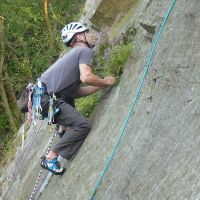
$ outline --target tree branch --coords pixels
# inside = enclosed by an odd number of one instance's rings
[[[0,56],[1,54],[0,59],[0,78],[2,78],[2,74],[4,69],[4,61],[5,51],[4,40],[3,42],[4,36],[4,19],[1,15],[0,18],[0,52],[1,52]]]
[[[54,38],[53,34],[49,20],[48,11],[48,0],[44,0],[44,18],[47,26],[49,37],[50,44],[50,48],[53,48],[54,46]]]
[[[0,53],[1,51],[0,60],[0,94],[2,102],[2,105],[8,118],[10,126],[11,131],[14,133],[18,132],[17,131],[17,128],[15,124],[13,116],[9,106],[8,101],[4,87],[2,79],[4,74],[3,72],[5,69],[4,62],[5,54],[4,37],[4,20],[1,16],[0,18]]]
[[[8,116],[9,124],[10,124],[10,128],[13,133],[17,133],[17,128],[15,124],[14,119],[9,106],[5,91],[1,80],[0,81],[0,90],[1,98],[3,103],[3,107],[7,116]]]
[[[4,107],[2,102],[0,102],[0,106],[3,107]]]

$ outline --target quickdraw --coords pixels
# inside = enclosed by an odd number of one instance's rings
[[[32,116],[33,122],[35,119],[39,119],[39,120],[43,119],[42,113],[41,98],[44,94],[45,90],[45,87],[43,87],[41,82],[40,81],[36,81],[38,82],[34,85],[33,92],[33,96],[32,111]]]
[[[49,103],[48,118],[48,123],[50,126],[53,122],[54,124],[54,115],[59,112],[59,108],[55,107],[54,102],[55,104],[56,98],[57,97],[53,94],[50,98]]]

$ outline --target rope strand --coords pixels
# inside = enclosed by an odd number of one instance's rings
[[[127,117],[125,121],[120,130],[120,132],[119,136],[111,153],[110,154],[108,159],[99,179],[98,179],[96,184],[93,190],[89,199],[92,200],[93,200],[96,193],[100,185],[111,162],[122,139],[122,138],[125,134],[127,127],[129,121],[131,116],[132,115],[137,101],[143,85],[144,85],[145,80],[151,64],[152,62],[153,56],[155,52],[156,47],[160,38],[161,34],[166,23],[172,10],[173,9],[176,2],[176,0],[174,0],[169,9],[167,13],[159,31],[157,35],[154,43],[149,56],[142,78],[141,82],[138,89],[135,97],[133,100],[133,102]]]
[[[43,171],[42,169],[40,170],[38,175],[34,186],[30,197],[30,200],[34,200],[34,195],[35,197],[36,190],[38,186],[41,175]],[[56,125],[55,130],[53,136],[52,136],[47,149],[46,156],[48,154],[52,145],[53,141],[57,134],[59,129],[59,127],[60,126]]]

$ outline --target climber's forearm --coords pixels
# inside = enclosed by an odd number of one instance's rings
[[[75,96],[75,98],[79,98],[87,96],[94,93],[99,90],[103,88],[100,87],[90,86],[84,86],[86,87],[81,87],[78,91]]]

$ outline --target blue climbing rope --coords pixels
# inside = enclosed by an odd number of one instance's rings
[[[110,154],[103,171],[102,170],[101,175],[99,179],[98,179],[94,188],[89,199],[92,200],[93,200],[96,193],[100,185],[111,162],[112,161],[116,151],[124,135],[127,128],[128,123],[131,116],[133,112],[138,98],[147,75],[149,69],[152,62],[152,59],[155,52],[156,47],[160,38],[161,34],[168,19],[170,14],[173,9],[176,2],[176,0],[174,0],[166,14],[165,18],[162,23],[161,27],[157,35],[151,50],[142,78],[141,82],[137,91],[135,98],[133,98],[133,102],[127,117],[120,130],[120,133],[113,149],[111,153]]]

